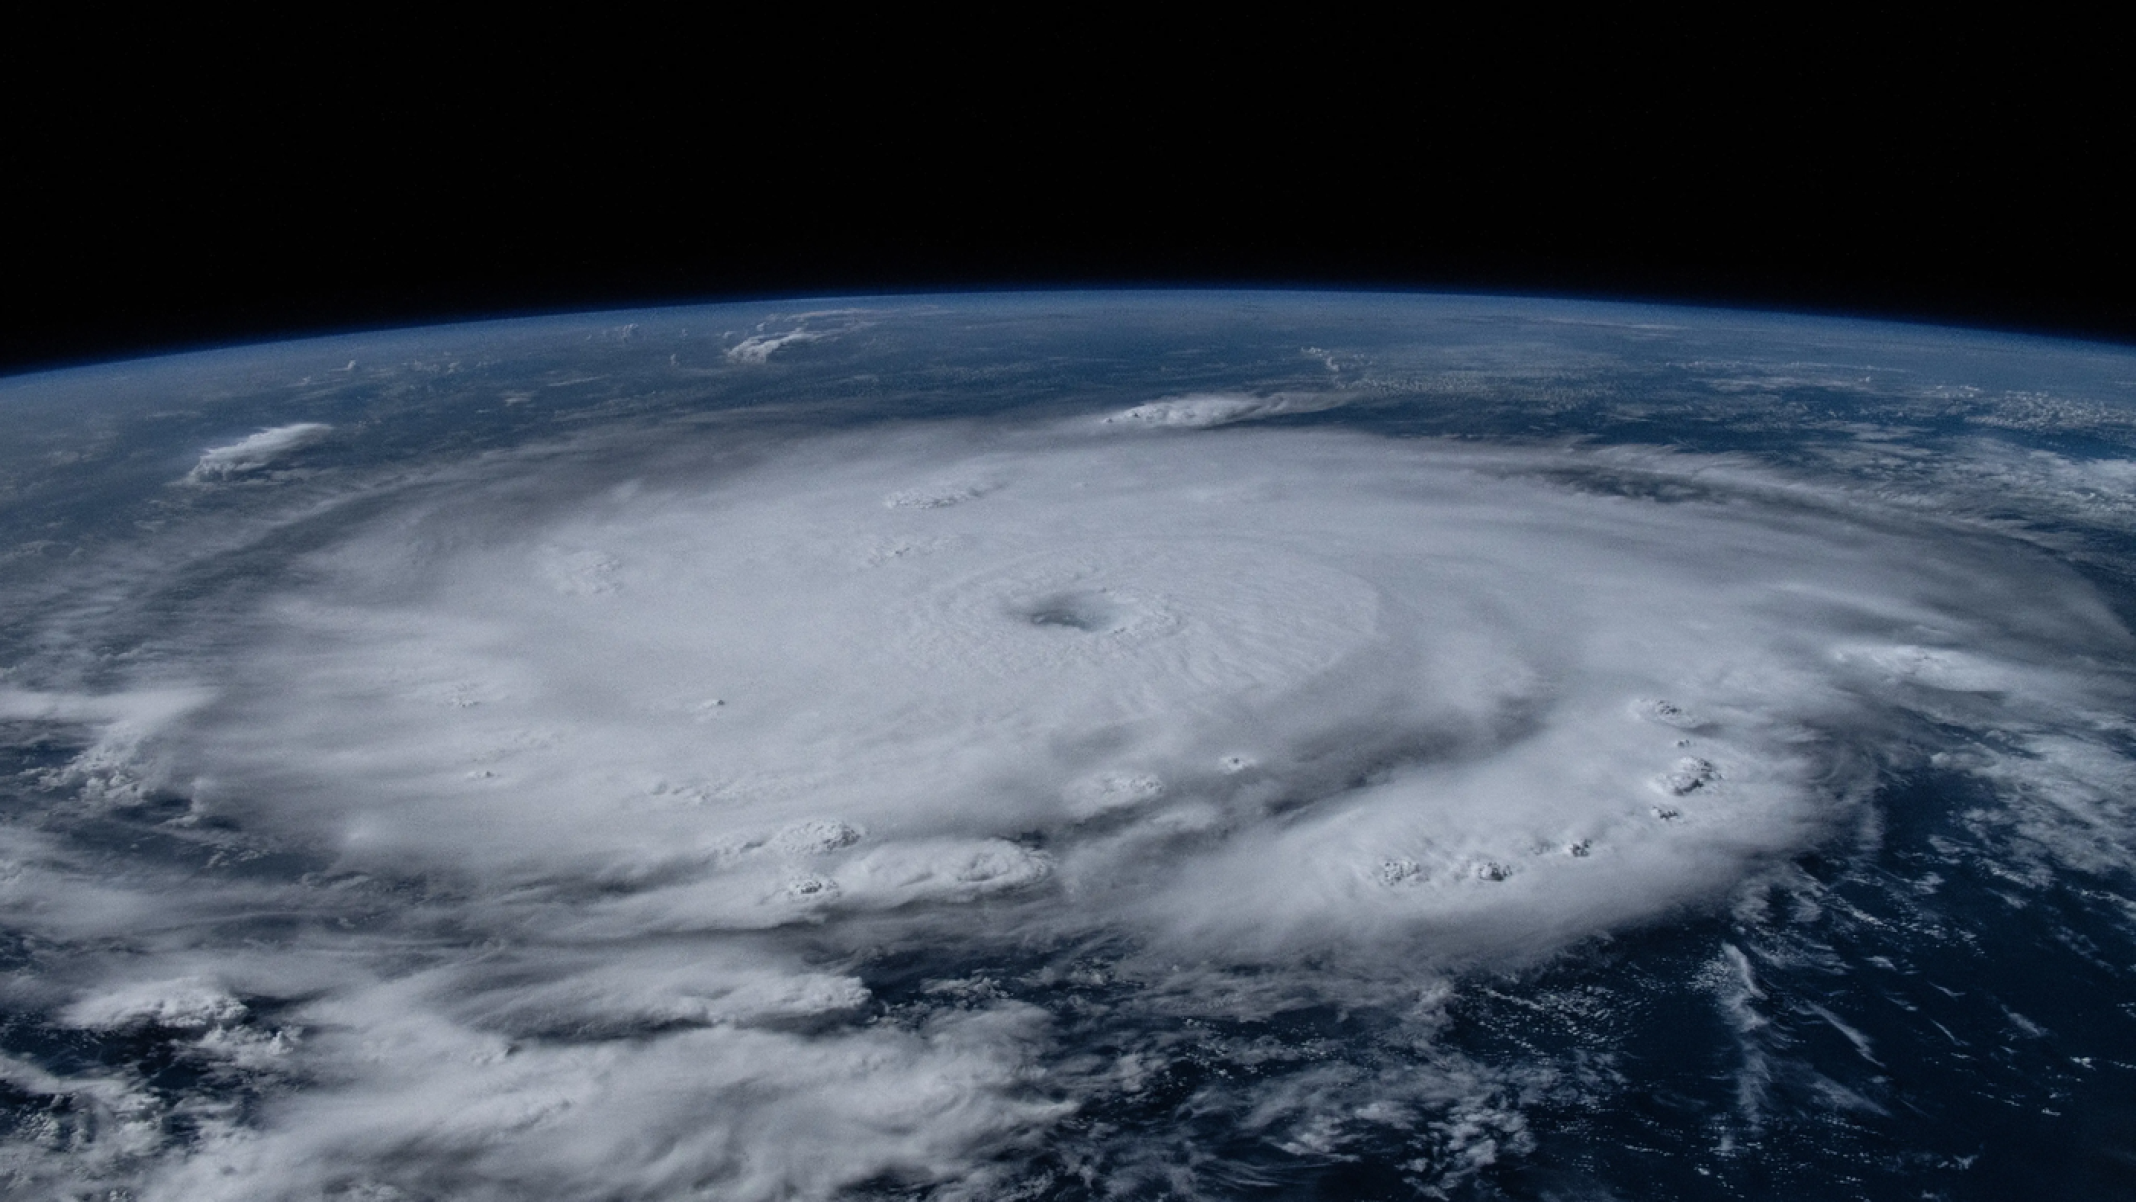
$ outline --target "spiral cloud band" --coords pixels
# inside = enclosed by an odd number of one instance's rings
[[[729,445],[616,446],[566,471],[510,454],[394,492],[312,549],[257,606],[210,616],[120,692],[6,694],[8,716],[73,720],[98,740],[55,773],[100,786],[113,808],[183,797],[187,827],[238,868],[218,876],[150,865],[111,879],[20,832],[1,891],[47,938],[85,945],[124,929],[127,948],[78,956],[45,987],[80,1030],[182,1029],[196,1072],[270,1082],[241,1102],[201,1103],[184,1149],[114,1136],[153,1104],[116,1079],[0,1069],[104,1116],[103,1158],[67,1171],[137,1181],[148,1198],[820,1197],[905,1183],[1000,1197],[1047,1148],[1053,1170],[1223,1194],[1178,1138],[1088,1122],[1174,1063],[1180,1021],[1327,1007],[1380,1009],[1405,1040],[1381,1062],[1307,1062],[1207,1086],[1197,1106],[1294,1149],[1335,1153],[1355,1129],[1404,1124],[1430,1135],[1439,1182],[1523,1143],[1523,1092],[1570,1085],[1514,1080],[1431,1050],[1449,981],[1540,962],[1579,943],[1709,905],[1781,858],[1865,820],[1883,732],[1907,712],[1978,725],[2098,710],[2096,664],[2126,653],[2126,636],[2084,583],[2046,559],[1958,526],[1708,457],[1541,447],[1507,450],[1250,424],[1323,402],[1236,407],[1205,399],[1098,420],[920,425]]]

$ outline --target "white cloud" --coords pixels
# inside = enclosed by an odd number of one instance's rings
[[[757,334],[746,337],[725,352],[729,360],[740,363],[760,364],[768,361],[773,354],[787,346],[822,340],[830,335],[802,328],[775,334]]]
[[[145,747],[158,733],[211,700],[211,692],[196,686],[148,686],[121,693],[100,695],[35,691],[0,686],[0,720],[31,721],[96,732],[89,744],[62,767],[43,770],[36,776],[46,787],[71,786],[81,789],[84,796],[111,803],[126,804],[141,801],[156,782],[142,773],[153,760]]]
[[[875,1026],[815,1035],[717,1026],[609,1041],[513,1042],[445,1019],[391,987],[323,1007],[314,1049],[335,1057],[344,1074],[339,1087],[290,1098],[275,1107],[264,1133],[207,1145],[148,1182],[147,1196],[201,1200],[314,1197],[331,1188],[497,1198],[530,1194],[556,1199],[653,1198],[703,1192],[740,1200],[832,1197],[862,1181],[891,1175],[916,1183],[954,1181],[973,1172],[973,1159],[1028,1143],[1070,1108],[1013,1097],[1043,1016],[1019,1005],[951,1013],[911,1031]]]
[[[227,480],[262,470],[325,438],[333,430],[330,425],[319,423],[296,423],[262,430],[236,442],[207,449],[185,478],[186,482],[197,483]]]
[[[198,1029],[227,1024],[244,1016],[245,1006],[215,982],[198,978],[187,978],[174,981],[140,982],[118,986],[82,999],[66,1010],[65,1019],[72,1025],[95,1028],[117,1028],[152,1023],[163,1027]]]
[[[1352,398],[1340,393],[1324,392],[1320,393],[1280,393],[1261,395],[1234,393],[1197,393],[1147,402],[1099,419],[1103,425],[1126,427],[1207,428],[1267,417],[1319,411],[1346,405]]]
[[[773,355],[789,346],[838,338],[871,324],[858,318],[859,310],[823,310],[797,314],[783,319],[773,318],[759,324],[755,332],[744,337],[724,353],[729,361],[745,364],[762,364],[768,362]],[[768,328],[783,321],[793,323],[789,328],[774,330]]]

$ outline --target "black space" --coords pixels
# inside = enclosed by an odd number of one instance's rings
[[[377,72],[297,60],[265,70],[238,59],[27,91],[11,105],[0,171],[17,217],[0,262],[0,371],[346,328],[686,300],[1005,287],[1248,285],[1534,292],[1856,313],[2136,341],[2135,255],[2123,161],[2136,141],[2136,115],[2109,75],[2075,62],[2013,66],[1989,29],[1961,45],[1852,52],[1840,30],[1815,55],[1768,49],[1757,57],[1659,46],[1630,61],[1565,42],[1548,62],[1472,61],[1459,44],[1375,46],[1372,30],[1299,41],[1300,70],[1199,58],[1192,72],[1169,71],[1185,43],[1151,42],[1127,77],[1110,63],[1042,67],[1003,58],[967,78],[935,61],[788,77],[749,74],[758,45],[723,46],[704,70],[682,52],[604,67],[600,84],[556,89],[569,55],[474,70],[447,55],[401,57]]]

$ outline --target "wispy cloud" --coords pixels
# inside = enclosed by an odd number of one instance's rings
[[[859,310],[823,310],[767,320],[726,350],[725,355],[729,361],[744,364],[764,364],[780,351],[790,346],[838,338],[871,324],[858,317]]]

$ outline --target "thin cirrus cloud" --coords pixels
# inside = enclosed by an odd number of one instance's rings
[[[35,1002],[83,1031],[154,1022],[182,1031],[186,1057],[255,1102],[201,1107],[197,1138],[40,1162],[51,1180],[130,1183],[149,1197],[433,1196],[820,1197],[882,1179],[987,1195],[1080,1111],[1138,1090],[1168,1053],[1159,1018],[1323,1003],[1394,1006],[1427,1045],[1449,982],[1706,902],[1859,813],[1892,731],[1914,716],[2068,740],[2124,686],[2103,672],[2128,637],[2075,575],[1962,527],[1708,458],[1550,449],[1497,450],[1235,424],[1320,403],[1223,395],[1154,401],[1103,423],[926,426],[765,444],[746,457],[667,443],[570,476],[503,455],[352,523],[255,608],[205,617],[130,689],[91,699],[15,690],[0,705],[104,732],[68,771],[119,807],[162,792],[186,798],[203,844],[260,866],[218,878],[144,864],[113,882],[62,840],[20,845],[5,896],[33,927],[38,896],[95,903],[45,923],[74,952]],[[1504,1073],[1446,1057],[1402,1075],[1348,1062],[1213,1085],[1206,1107],[1332,1155],[1350,1135],[1301,1115],[1436,1127],[1455,1177],[1527,1139]],[[2037,782],[2036,843],[2052,864],[2070,795],[2101,796],[2128,764],[2081,736]],[[165,1102],[86,1071],[70,1087],[116,1131]],[[1164,1137],[1128,1130],[1093,1136],[1121,1181],[1164,1172]],[[1044,987],[1084,973],[1120,986],[1101,1011],[1049,1009]],[[926,981],[893,982],[883,964],[925,951]],[[96,914],[135,937],[124,953],[97,942]],[[1667,503],[1628,482],[1689,484]],[[2018,757],[1977,766],[2032,781]]]

